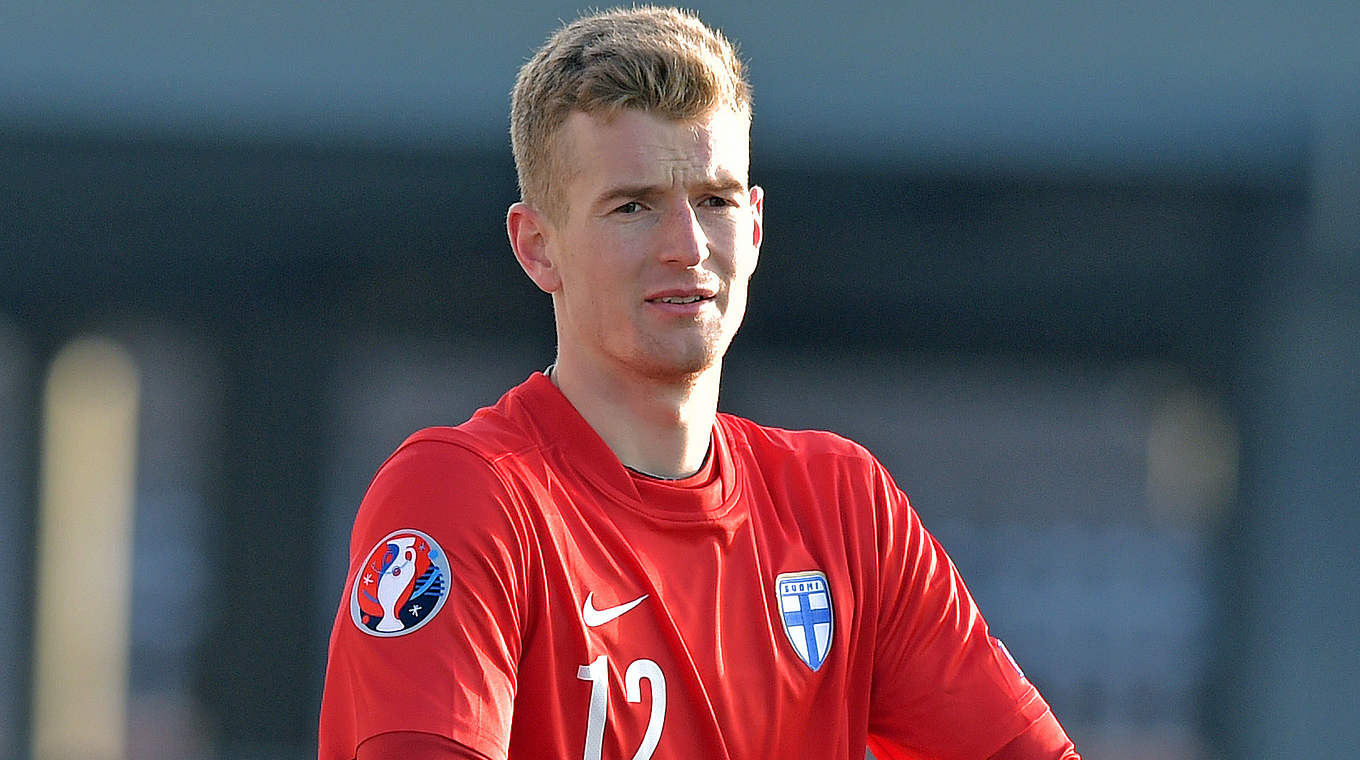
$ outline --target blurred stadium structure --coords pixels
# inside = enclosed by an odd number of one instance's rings
[[[741,43],[757,89],[753,177],[768,189],[767,237],[746,326],[729,361],[723,407],[776,425],[829,427],[866,443],[882,457],[961,567],[993,624],[1092,759],[1348,757],[1359,744],[1360,632],[1360,44],[1360,4],[1071,3],[1006,1],[991,6],[794,2],[781,11],[704,2],[697,9]],[[140,0],[130,3],[11,4],[0,9],[0,534],[0,573],[14,581],[0,631],[0,757],[301,758],[312,756],[325,642],[343,578],[348,526],[371,471],[410,430],[459,420],[552,358],[550,310],[509,257],[500,218],[516,192],[504,131],[507,92],[518,63],[573,6],[561,3],[247,4]],[[135,364],[137,417],[131,548],[112,530],[82,539],[56,530],[45,472],[59,358],[92,335]],[[41,665],[43,646],[122,642],[125,677],[111,686],[125,713],[124,736],[88,738],[60,726],[84,720],[36,696],[62,679]],[[84,604],[72,590],[41,585],[43,561],[116,565],[121,550],[132,585],[125,605],[66,609],[50,642],[36,610]],[[117,591],[116,574],[86,575],[87,591]]]

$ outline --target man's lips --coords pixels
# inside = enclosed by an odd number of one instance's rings
[[[715,290],[686,288],[661,291],[649,295],[644,299],[650,303],[659,303],[673,305],[688,305],[712,300],[716,295]]]

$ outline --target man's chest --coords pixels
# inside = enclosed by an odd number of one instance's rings
[[[646,521],[565,519],[541,545],[543,586],[531,601],[519,672],[518,694],[516,740],[565,756],[606,757],[761,757],[795,737],[833,749],[846,740],[856,699],[846,695],[852,688],[867,692],[863,635],[856,603],[863,585],[841,544],[818,540],[772,515],[769,506],[757,504],[739,525],[722,530],[651,529]]]

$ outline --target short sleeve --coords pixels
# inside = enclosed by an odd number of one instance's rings
[[[320,720],[320,760],[353,759],[358,745],[372,736],[395,731],[424,732],[446,737],[495,760],[506,759],[521,643],[526,534],[515,496],[497,468],[477,454],[455,443],[426,439],[406,443],[380,468],[361,504],[353,529],[348,577],[331,636]]]
[[[988,627],[948,555],[923,525],[906,497],[878,465],[876,489],[880,506],[879,523],[881,612],[876,642],[870,721],[871,748],[879,758],[962,760],[987,758],[1046,712],[1047,706],[989,632]]]

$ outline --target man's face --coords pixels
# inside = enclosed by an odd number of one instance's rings
[[[748,185],[749,127],[747,118],[724,108],[692,122],[670,121],[641,111],[626,110],[607,118],[575,112],[564,124],[560,143],[568,176],[562,191],[566,208],[546,234],[547,251],[561,284],[553,293],[561,359],[590,363],[598,371],[662,379],[691,375],[718,365],[743,317],[747,299],[747,285],[755,267],[762,233],[763,191]]]

